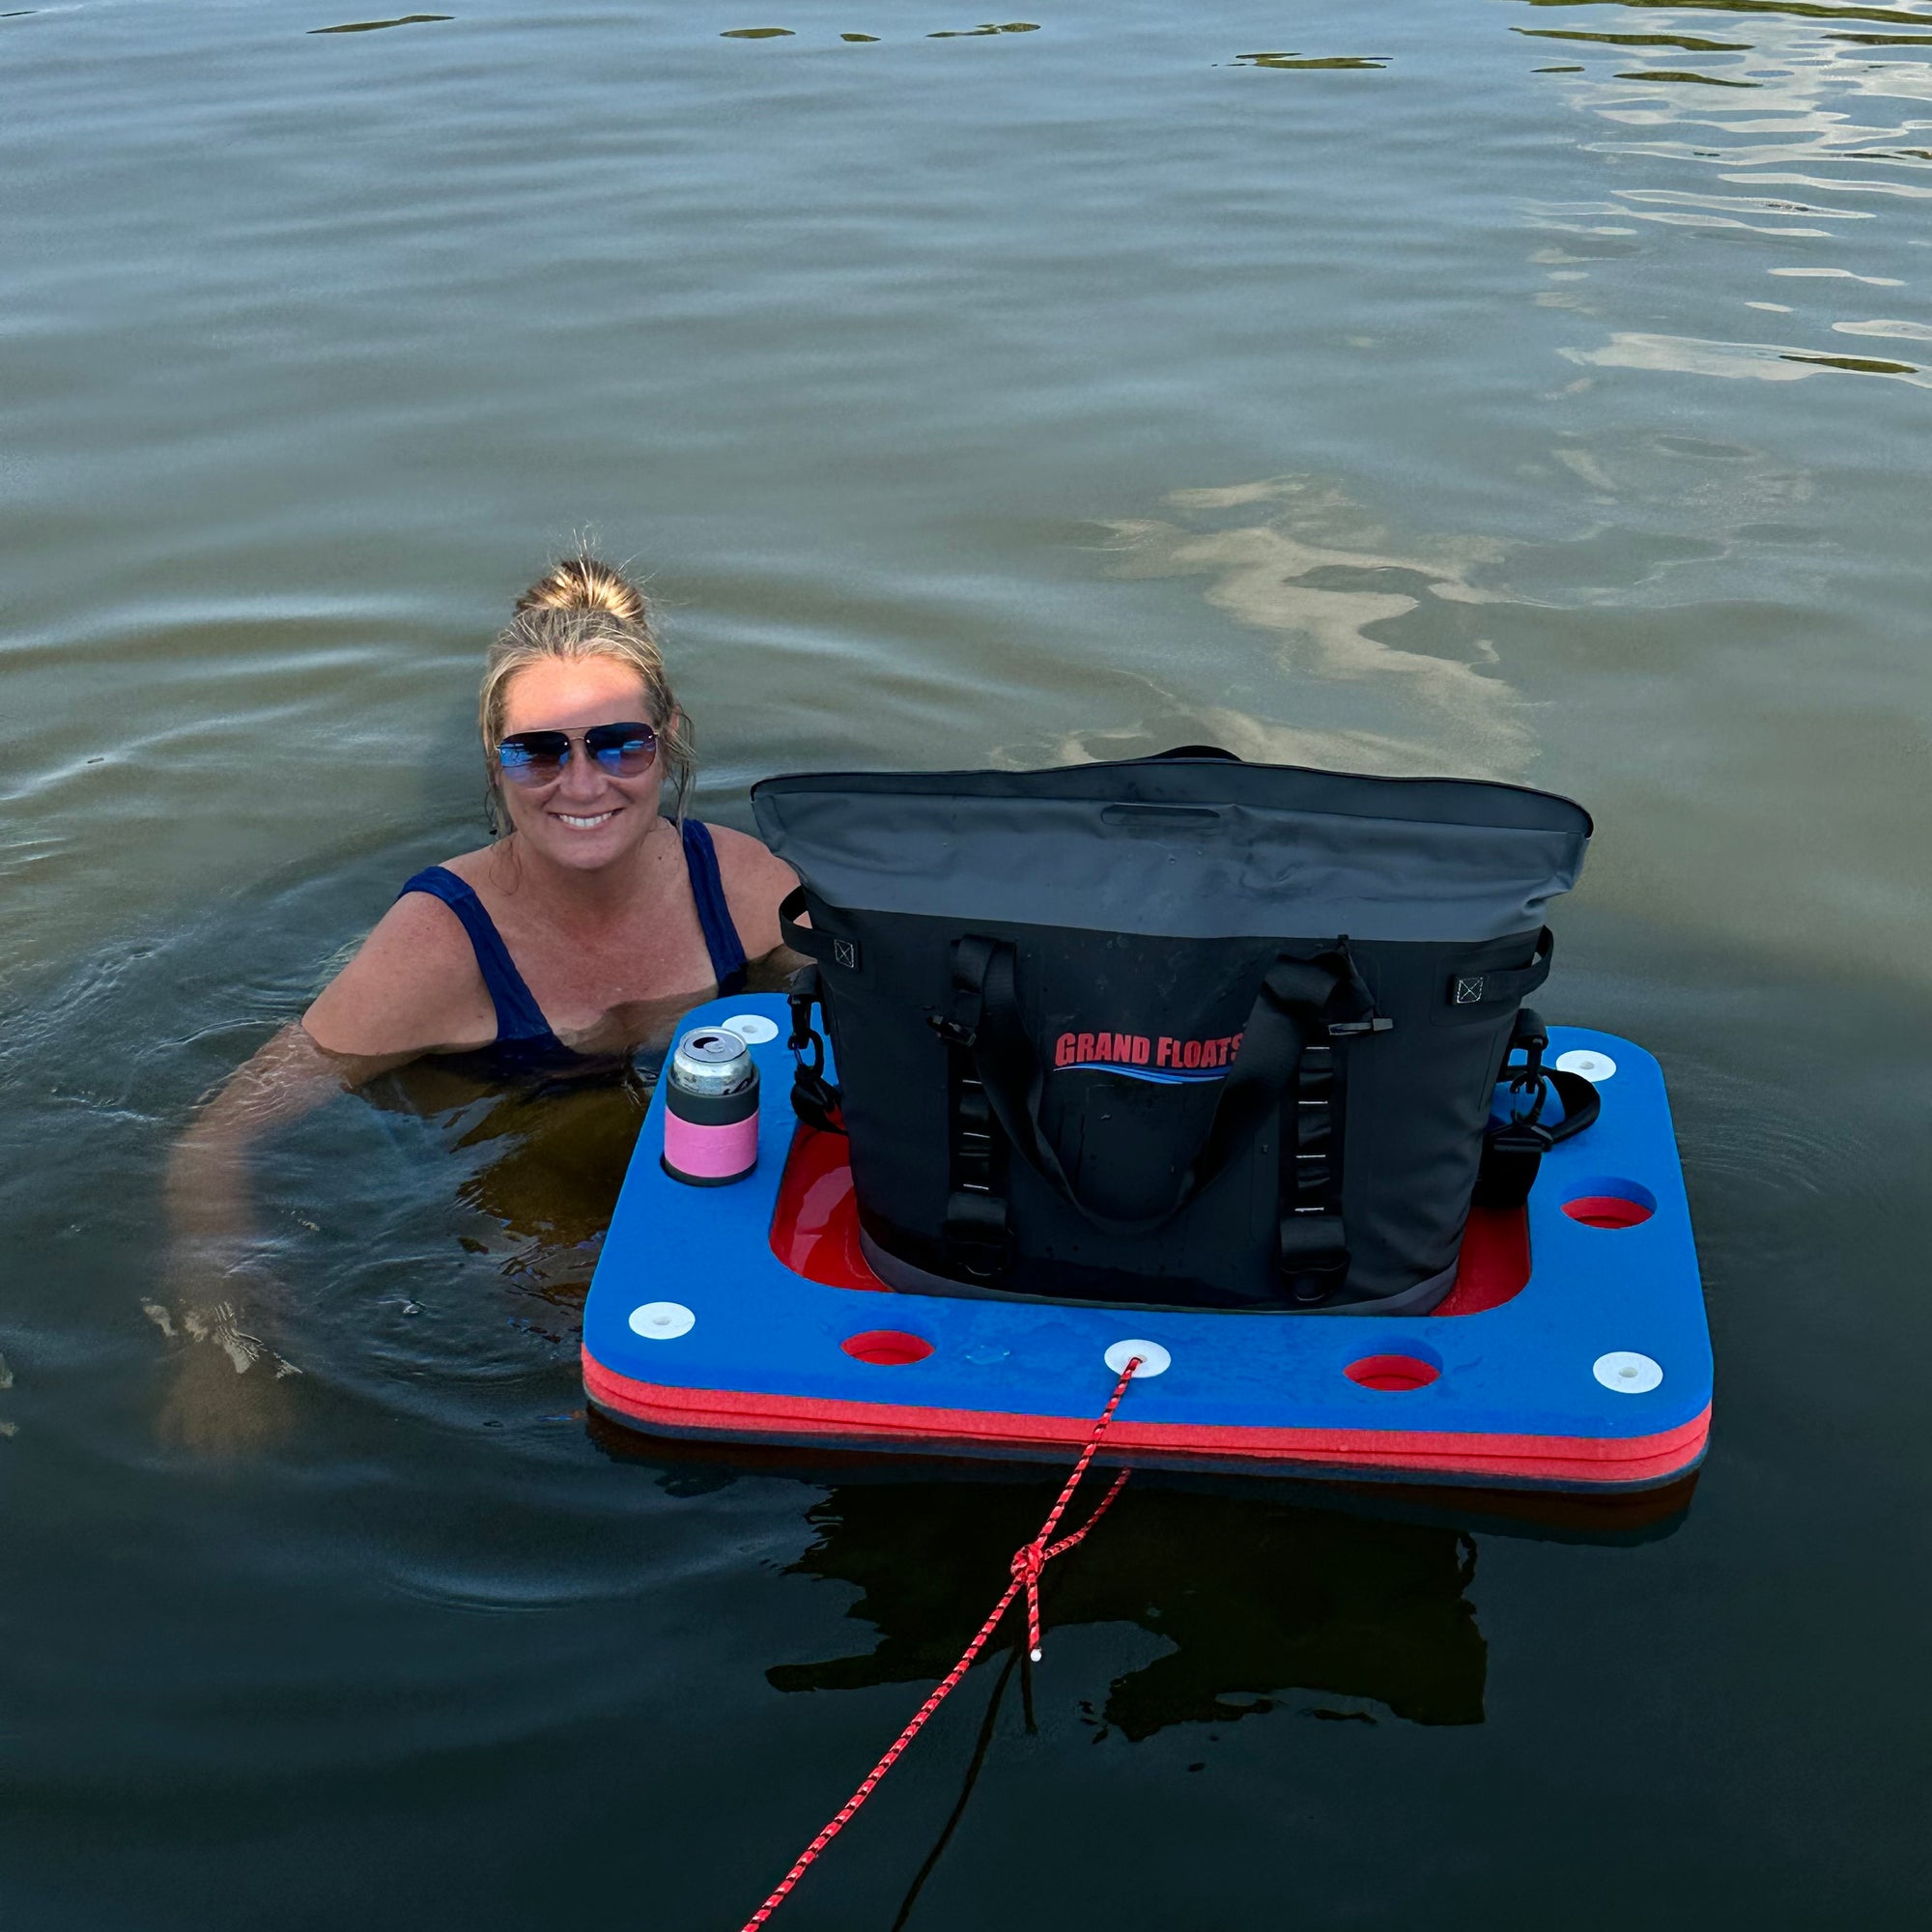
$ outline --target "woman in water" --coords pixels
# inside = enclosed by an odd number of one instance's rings
[[[690,725],[672,695],[644,597],[619,574],[585,554],[564,560],[523,595],[489,653],[478,704],[495,841],[414,874],[350,961],[301,1016],[270,1040],[207,1102],[176,1147],[167,1181],[181,1322],[195,1343],[181,1354],[183,1379],[168,1408],[169,1431],[193,1441],[245,1434],[257,1385],[289,1369],[246,1326],[251,1312],[237,1305],[237,1270],[248,1259],[248,1147],[264,1131],[424,1055],[481,1057],[492,1072],[554,1076],[622,1067],[635,1048],[665,1044],[679,1015],[713,995],[776,983],[797,962],[781,949],[777,907],[795,877],[753,837],[683,817],[694,768]],[[171,1332],[174,1315],[156,1304],[149,1313]],[[259,1366],[247,1399],[236,1379]]]

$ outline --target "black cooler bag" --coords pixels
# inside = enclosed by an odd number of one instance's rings
[[[1483,1151],[1485,1126],[1522,999],[1549,970],[1546,903],[1578,877],[1592,826],[1575,803],[1525,788],[1467,781],[1381,779],[1245,763],[1202,748],[1160,757],[1025,772],[806,775],[766,780],[753,793],[760,832],[805,882],[785,904],[786,942],[817,963],[793,1001],[803,1115],[843,1117],[866,1254],[882,1280],[901,1291],[1266,1312],[1423,1312],[1448,1293]],[[841,1092],[812,1080],[811,996],[829,1021]]]

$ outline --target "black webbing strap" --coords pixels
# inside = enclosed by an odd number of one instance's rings
[[[807,892],[802,884],[793,888],[781,901],[779,912],[781,940],[788,949],[802,956],[821,962],[830,956],[826,935],[798,923],[807,910]]]
[[[1483,971],[1452,974],[1446,983],[1446,1003],[1459,1007],[1520,1002],[1539,988],[1548,977],[1553,957],[1553,934],[1547,926],[1541,929],[1532,960],[1525,968],[1498,971]]]
[[[808,910],[806,887],[799,885],[781,900],[779,911],[781,941],[790,951],[818,964],[856,971],[861,963],[861,950],[859,941],[800,924],[800,919]]]
[[[987,1280],[1009,1266],[1011,1257],[1006,1181],[1006,1147],[976,1063],[975,1052],[983,1019],[983,985],[993,941],[968,935],[953,947],[951,1014],[932,1023],[948,1048],[949,1192],[942,1229],[945,1243],[969,1273]]]
[[[1297,1302],[1313,1303],[1323,1299],[1346,1282],[1350,1260],[1341,1209],[1341,1071],[1333,1045],[1310,1045],[1304,1049],[1295,1083],[1283,1094],[1280,1114],[1280,1271]]]
[[[1062,1164],[1040,1119],[1046,1069],[1033,1048],[1016,995],[1014,950],[1009,943],[969,935],[954,946],[954,1013],[937,1029],[970,1058],[981,1091],[1011,1151],[1095,1228],[1127,1237],[1151,1233],[1170,1222],[1243,1151],[1265,1122],[1293,1108],[1295,1120],[1282,1124],[1281,1267],[1300,1297],[1314,1298],[1347,1276],[1348,1260],[1332,1149],[1332,1079],[1321,1098],[1324,1120],[1320,1129],[1311,1122],[1306,1164],[1299,1123],[1300,1076],[1305,1053],[1337,1037],[1387,1030],[1343,940],[1312,959],[1279,957],[1264,976],[1207,1134],[1185,1168],[1173,1199],[1152,1213],[1126,1218],[1106,1214],[1083,1200]]]

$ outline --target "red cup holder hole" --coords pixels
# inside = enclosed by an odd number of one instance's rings
[[[1439,1369],[1420,1357],[1403,1354],[1379,1354],[1359,1359],[1348,1365],[1345,1372],[1350,1379],[1364,1387],[1381,1391],[1404,1391],[1427,1386],[1438,1378]]]
[[[1651,1218],[1653,1209],[1641,1202],[1615,1195],[1586,1195],[1565,1202],[1562,1208],[1566,1215],[1585,1226],[1598,1229],[1620,1229],[1639,1225]]]
[[[843,1350],[860,1361],[878,1366],[900,1366],[922,1361],[933,1352],[932,1345],[920,1336],[906,1331],[888,1329],[875,1329],[853,1335],[841,1344]]]
[[[1561,1203],[1564,1214],[1584,1227],[1612,1231],[1640,1225],[1650,1219],[1658,1208],[1655,1195],[1642,1184],[1620,1176],[1599,1174],[1575,1177],[1569,1184],[1573,1190]]]

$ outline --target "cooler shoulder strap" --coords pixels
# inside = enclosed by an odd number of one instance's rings
[[[1552,1146],[1586,1130],[1599,1117],[1602,1099],[1594,1084],[1579,1074],[1542,1065],[1548,1033],[1539,1013],[1524,1007],[1518,1014],[1508,1050],[1524,1052],[1523,1065],[1505,1067],[1512,1098],[1510,1118],[1486,1129],[1473,1204],[1485,1208],[1515,1208],[1523,1206],[1537,1178],[1542,1157]],[[1562,1104],[1562,1118],[1552,1125],[1542,1119],[1549,1091],[1553,1090]],[[1525,1104],[1517,1104],[1524,1094],[1530,1096]]]

